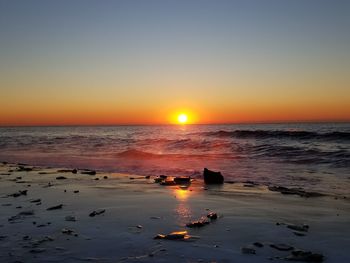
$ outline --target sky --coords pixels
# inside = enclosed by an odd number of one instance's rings
[[[73,125],[96,124],[165,124],[174,122],[177,113],[187,113],[191,123],[228,123],[322,121],[350,121],[350,1],[332,0],[243,0],[239,1],[213,0],[130,0],[120,1],[62,0],[58,1],[0,0],[0,125]]]

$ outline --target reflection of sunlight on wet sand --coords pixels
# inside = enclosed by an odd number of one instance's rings
[[[190,205],[188,203],[188,199],[191,196],[192,192],[187,189],[175,188],[174,193],[176,197],[179,202],[175,208],[175,212],[177,216],[179,225],[184,225],[190,221],[192,212],[191,209]]]
[[[186,201],[189,197],[191,192],[188,189],[184,188],[185,189],[180,188],[176,188],[174,191],[174,193],[177,199],[179,199],[181,201]]]

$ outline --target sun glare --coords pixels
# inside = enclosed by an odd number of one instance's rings
[[[178,122],[182,124],[185,124],[187,122],[188,118],[186,114],[179,114],[178,117]]]

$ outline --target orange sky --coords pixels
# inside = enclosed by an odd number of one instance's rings
[[[119,1],[105,3],[77,1],[73,4],[63,0],[38,3],[27,0],[20,5],[8,0],[0,9],[2,40],[0,47],[0,126],[9,125],[167,124],[174,123],[176,114],[183,112],[189,114],[189,123],[295,122],[300,121],[350,121],[350,36],[348,32],[350,21],[346,2],[331,1],[316,5],[303,1],[287,1],[249,4],[245,1],[153,1],[141,1],[134,3]]]

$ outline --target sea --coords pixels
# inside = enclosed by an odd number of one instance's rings
[[[291,187],[300,187],[304,189],[339,195],[350,195],[350,123],[290,123],[286,124],[244,124],[210,125],[110,126],[70,126],[48,127],[0,127],[0,161],[15,163],[25,163],[39,166],[76,168],[137,175],[163,175],[180,176],[184,175],[201,178],[204,167],[216,171],[221,171],[227,181],[239,182],[252,181],[264,184]]]

